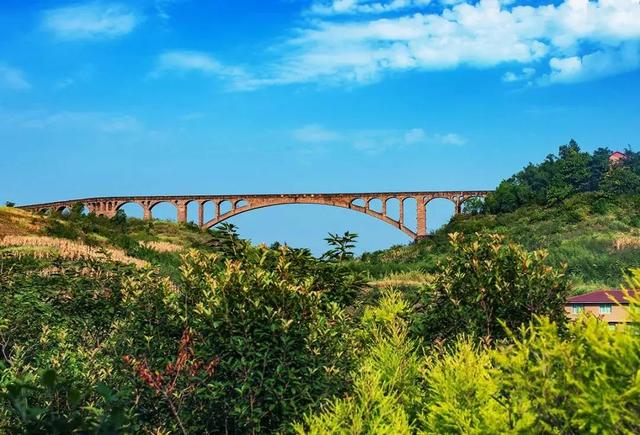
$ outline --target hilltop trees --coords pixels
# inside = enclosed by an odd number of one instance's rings
[[[606,148],[599,148],[591,154],[582,151],[575,141],[571,140],[569,144],[560,146],[558,155],[550,155],[539,165],[530,164],[521,171],[501,183],[493,194],[488,195],[485,202],[485,210],[495,214],[511,212],[522,206],[534,204],[544,206],[557,204],[574,195],[587,192],[595,192],[605,196],[640,193],[640,154],[629,149],[625,149],[625,158],[614,163],[608,161],[612,151]]]

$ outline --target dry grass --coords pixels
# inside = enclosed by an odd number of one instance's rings
[[[69,240],[42,236],[28,236],[8,235],[0,238],[0,248],[18,248],[13,251],[18,255],[27,255],[34,256],[38,258],[48,258],[54,256],[59,256],[63,258],[72,260],[83,259],[90,259],[102,261],[112,261],[127,264],[132,264],[138,267],[143,267],[148,266],[148,262],[127,256],[122,250],[111,248],[99,248],[91,247],[81,243]]]
[[[12,235],[24,235],[33,234],[39,232],[45,223],[45,218],[41,216],[20,209],[9,207],[0,207],[0,237]]]
[[[432,275],[418,271],[410,271],[406,272],[394,273],[388,275],[383,278],[369,283],[371,287],[385,288],[394,287],[392,288],[405,287],[422,287],[432,281]]]
[[[630,248],[640,248],[640,237],[629,235],[624,235],[614,239],[613,244],[613,248],[615,251],[619,251]]]
[[[141,241],[140,245],[146,248],[151,249],[157,252],[163,253],[168,252],[179,252],[184,250],[185,248],[178,244],[169,242],[161,241]]]

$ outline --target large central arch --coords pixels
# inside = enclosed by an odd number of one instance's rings
[[[257,205],[249,203],[245,206],[234,208],[229,211],[218,216],[202,224],[202,228],[211,228],[235,216],[254,210],[282,205],[306,204],[307,205],[321,205],[335,207],[352,210],[361,213],[374,217],[402,231],[412,239],[416,238],[417,234],[401,222],[393,219],[385,214],[373,210],[366,206],[359,206],[349,202],[346,203],[342,202],[316,201],[308,200],[292,202],[284,200],[280,202],[261,203]]]

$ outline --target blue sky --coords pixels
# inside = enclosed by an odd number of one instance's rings
[[[531,161],[537,162],[573,137],[586,149],[640,147],[640,3],[636,0],[565,1],[347,0],[245,0],[36,1],[2,0],[0,12],[0,200],[28,203],[89,196],[143,194],[196,194],[489,189]],[[257,242],[285,241],[322,252],[325,233],[349,230],[361,233],[360,250],[371,250],[409,241],[401,232],[375,219],[346,210],[317,206],[281,206],[255,211],[233,218],[243,235]],[[446,221],[451,206],[434,203],[429,209],[429,226],[436,227]]]

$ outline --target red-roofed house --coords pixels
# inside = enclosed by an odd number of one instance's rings
[[[622,290],[602,290],[576,296],[570,297],[565,306],[565,310],[571,320],[575,320],[582,312],[590,313],[608,323],[613,329],[616,325],[628,322],[628,309],[629,301],[626,299],[625,294]],[[635,296],[635,291],[629,291],[629,296]]]
[[[619,164],[619,162],[625,159],[626,159],[626,154],[623,153],[619,151],[614,151],[609,157],[609,161],[611,165],[615,165]]]

